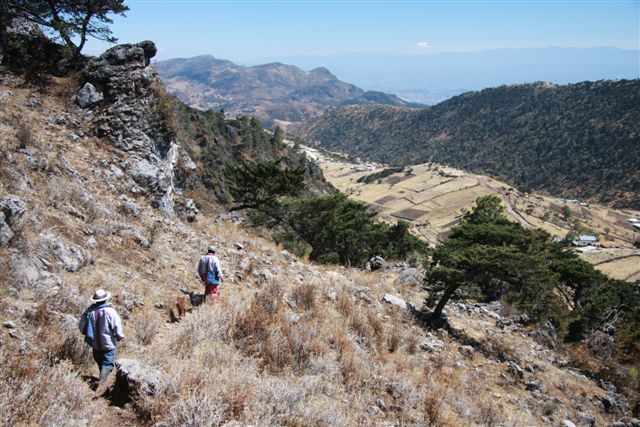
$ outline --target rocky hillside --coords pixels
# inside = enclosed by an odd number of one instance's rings
[[[280,122],[299,122],[318,116],[328,107],[356,104],[379,104],[406,107],[415,106],[393,95],[380,92],[365,91],[353,85],[339,81],[328,69],[320,67],[307,72],[291,65],[276,63],[250,67],[240,66],[226,60],[217,59],[208,55],[185,59],[175,59],[159,62],[155,64],[171,93],[190,106],[203,110],[223,108],[229,117],[248,115],[256,117],[268,125],[273,125],[276,120]]]
[[[306,126],[299,134],[327,148],[386,163],[412,164],[434,161],[477,173],[493,176],[525,190],[539,190],[572,198],[590,199],[619,207],[640,208],[640,183],[637,172],[640,168],[640,80],[635,80],[588,82],[563,86],[541,83],[501,87],[464,94],[423,110],[410,110],[376,106],[354,106],[332,109]]]
[[[201,148],[226,141],[211,129],[215,120],[204,121],[185,110],[195,128],[175,127],[181,120],[171,113],[167,99],[149,61],[156,49],[151,42],[116,47],[88,63],[81,75],[52,78],[44,91],[3,68],[0,72],[0,267],[3,274],[0,289],[0,424],[5,425],[327,425],[338,426],[365,425],[607,425],[620,420],[636,427],[628,400],[610,383],[592,380],[568,364],[550,323],[537,328],[499,304],[456,303],[447,311],[452,328],[428,332],[415,313],[424,300],[421,271],[393,264],[376,271],[326,268],[295,257],[277,247],[213,201],[200,214],[196,211],[202,193],[188,183],[205,175],[200,155],[181,135],[200,135],[195,144]],[[123,319],[126,338],[118,350],[118,375],[112,375],[106,394],[94,395],[96,367],[75,325],[97,286],[112,291],[114,306]],[[209,243],[217,246],[226,278],[217,305],[201,305],[201,287],[193,270],[198,258]],[[229,123],[230,154],[261,146],[245,139],[251,132],[233,134],[236,124]]]

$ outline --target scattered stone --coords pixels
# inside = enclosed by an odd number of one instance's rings
[[[578,412],[577,417],[582,423],[589,427],[595,426],[596,420],[595,416],[582,412]]]
[[[166,378],[159,370],[143,366],[139,361],[132,359],[118,359],[116,363],[117,370],[116,377],[113,389],[113,395],[118,397],[122,401],[130,401],[140,397],[157,395],[166,383]]]
[[[45,257],[52,255],[60,262],[62,262],[66,270],[70,272],[76,272],[84,266],[86,262],[86,255],[83,249],[75,244],[68,248],[62,239],[53,235],[47,235],[45,238],[45,243],[41,246],[41,250],[45,255]]]
[[[97,241],[95,237],[91,235],[85,244],[85,246],[92,248],[95,248],[97,245]]]
[[[631,425],[631,427],[640,427],[640,420],[635,418],[633,418],[630,423]]]
[[[625,415],[625,408],[627,404],[627,400],[623,395],[612,392],[610,392],[601,398],[602,408],[606,413],[616,413],[621,415]]]
[[[5,215],[5,220],[9,225],[13,225],[22,217],[26,210],[26,205],[23,201],[18,198],[14,197],[9,197],[4,199],[1,206],[2,210]]]
[[[419,347],[421,350],[432,353],[439,353],[445,350],[445,343],[441,340],[434,337],[429,337],[421,342],[420,341]]]
[[[288,320],[290,324],[297,324],[299,321],[300,317],[301,316],[294,312],[293,312],[288,315]]]
[[[31,109],[34,109],[40,107],[42,104],[42,98],[38,97],[32,97],[26,104],[27,107]]]
[[[521,380],[524,379],[524,369],[522,368],[514,362],[509,362],[508,365],[508,371],[512,376]]]
[[[414,268],[409,268],[402,271],[398,277],[395,281],[395,284],[401,286],[414,286],[419,287],[422,283],[422,281],[418,269]]]
[[[383,301],[390,304],[395,305],[403,309],[408,309],[409,307],[406,301],[400,298],[390,294],[385,294],[383,298]]]
[[[557,333],[555,328],[550,321],[546,321],[541,327],[534,331],[528,334],[535,339],[540,343],[550,348],[555,349],[557,346]]]
[[[138,205],[134,201],[128,197],[123,195],[121,198],[121,208],[123,212],[133,217],[134,218],[138,218],[140,214],[140,209]]]
[[[241,244],[237,242],[234,245],[235,249],[240,251],[244,251],[244,246]]]
[[[337,301],[337,293],[334,291],[333,291],[327,295],[327,297],[330,301],[335,302]]]
[[[379,399],[376,399],[375,406],[377,406],[382,412],[386,412],[386,406],[384,402],[381,398],[377,398]]]
[[[184,201],[184,205],[186,213],[186,217],[189,222],[193,222],[196,218],[198,213],[199,212],[195,203],[191,198],[186,198]]]
[[[545,393],[546,391],[544,387],[539,380],[534,380],[536,379],[525,382],[525,389],[528,391],[538,391],[542,393]]]
[[[88,108],[92,107],[102,101],[103,101],[104,97],[102,93],[97,92],[96,88],[92,84],[87,82],[76,94],[76,101],[78,105],[82,108]]]
[[[572,421],[565,419],[561,422],[561,425],[564,427],[577,427]]]
[[[158,309],[163,309],[167,306],[162,302],[156,302],[154,305],[155,308]]]
[[[3,323],[3,327],[9,329],[16,329],[17,327],[17,325],[12,321],[7,321]]]
[[[9,226],[5,221],[5,216],[4,212],[0,211],[0,246],[6,246],[14,236],[13,232]]]
[[[458,352],[462,354],[465,357],[472,360],[475,353],[475,349],[472,346],[466,345],[458,347]]]
[[[368,269],[372,271],[375,271],[384,268],[386,265],[386,261],[380,256],[373,256],[369,261],[367,265]]]

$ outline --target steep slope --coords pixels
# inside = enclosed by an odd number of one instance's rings
[[[472,303],[451,305],[452,334],[442,330],[427,333],[404,303],[384,295],[396,294],[418,307],[425,298],[419,271],[398,266],[375,272],[343,268],[336,270],[312,264],[283,251],[214,203],[194,220],[186,206],[189,179],[203,167],[196,155],[188,162],[176,118],[167,112],[168,101],[160,88],[151,89],[155,74],[146,66],[154,46],[147,43],[116,47],[91,64],[85,76],[54,78],[45,93],[4,70],[0,76],[0,213],[0,316],[3,326],[0,336],[0,422],[4,425],[339,425],[521,425],[558,424],[566,419],[585,426],[630,419],[625,399],[608,382],[595,382],[570,367],[553,346],[553,328],[545,327],[547,343],[535,343],[526,332],[535,332],[508,315],[508,307]],[[89,351],[75,325],[96,286],[112,291],[114,306],[123,318],[126,338],[119,348],[118,359],[137,362],[139,376],[123,389],[110,386],[108,393],[96,397],[91,389],[97,372]],[[199,305],[201,286],[193,270],[199,256],[209,243],[216,245],[226,277],[218,305]],[[170,323],[168,309],[179,299],[196,304],[179,323]],[[203,128],[188,133],[202,136],[207,145],[221,144],[199,119],[189,120]],[[77,105],[70,101],[87,80],[94,81],[96,92],[83,88]],[[253,147],[240,132],[235,145]],[[185,220],[174,214],[179,205],[185,205]]]
[[[367,92],[353,85],[340,81],[325,68],[320,67],[307,72],[291,65],[275,63],[250,67],[238,66],[229,61],[217,59],[208,55],[185,59],[174,59],[155,63],[170,92],[187,104],[200,109],[223,108],[230,116],[253,115],[271,126],[275,120],[297,122],[319,115],[326,107],[353,104],[381,104],[408,107],[413,105],[402,100],[398,97],[380,92]]]
[[[635,80],[587,82],[572,85],[558,86],[542,83],[500,87],[461,95],[432,107],[417,111],[371,106],[357,106],[332,109],[305,127],[300,134],[326,148],[350,153],[357,156],[387,163],[411,164],[432,161],[499,178],[523,189],[543,190],[555,194],[595,200],[618,207],[640,207],[640,183],[637,172],[640,168],[640,80]]]

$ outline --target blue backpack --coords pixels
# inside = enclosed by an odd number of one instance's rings
[[[92,346],[95,339],[95,331],[93,323],[91,314],[92,310],[88,308],[84,313],[85,319],[85,326],[84,331],[85,339],[86,343]]]
[[[207,274],[207,284],[217,286],[219,285],[219,280],[217,272],[217,270],[213,270],[215,271],[209,271]]]
[[[91,313],[94,311],[104,307],[110,307],[110,304],[104,303],[100,303],[102,304],[92,306],[86,309],[83,315],[85,318],[84,334],[86,343],[92,346],[94,341],[96,337],[96,330],[95,326],[93,322]]]

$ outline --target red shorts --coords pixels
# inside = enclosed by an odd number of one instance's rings
[[[210,301],[208,302],[213,303],[217,301],[219,294],[219,286],[213,285],[205,285],[205,300]]]

